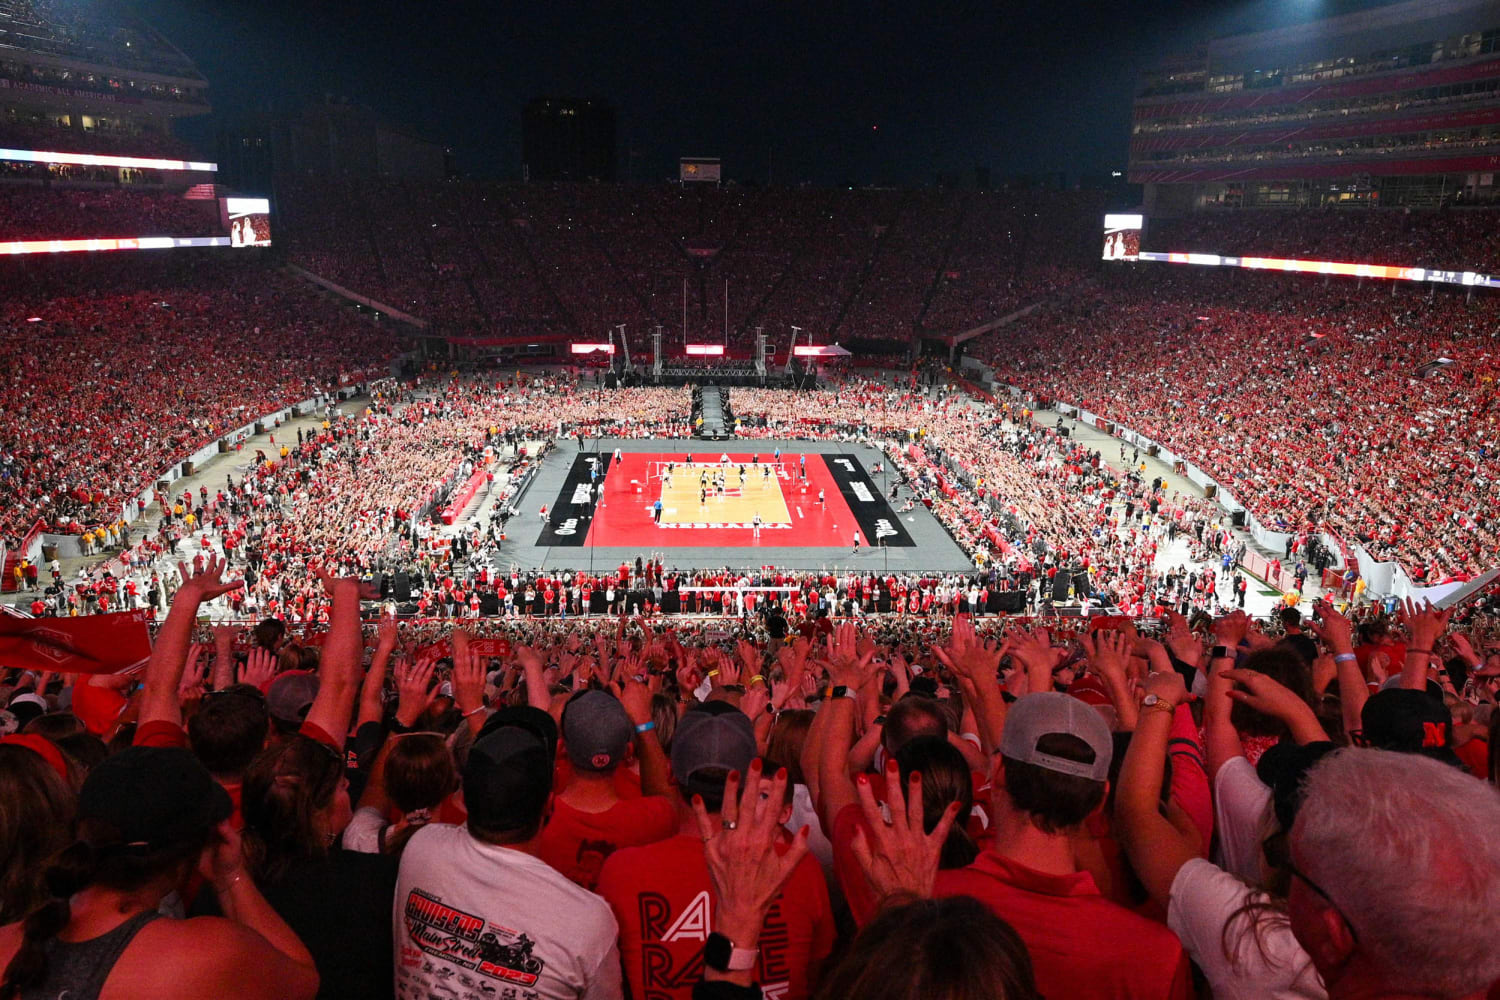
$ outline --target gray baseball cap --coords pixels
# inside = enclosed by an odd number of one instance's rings
[[[604,691],[589,690],[576,695],[567,703],[562,716],[562,734],[567,755],[572,765],[579,770],[602,772],[610,770],[623,761],[626,750],[634,738],[634,726],[620,701]]]
[[[297,725],[304,721],[317,695],[319,688],[319,679],[316,674],[303,670],[292,670],[279,673],[267,688],[267,707],[272,718],[283,723]]]
[[[1100,782],[1107,781],[1113,752],[1113,741],[1109,727],[1098,711],[1071,695],[1054,692],[1044,692],[1024,696],[1011,705],[1006,716],[1000,749],[1003,756],[1014,761],[1031,764],[1052,771]],[[1041,751],[1036,747],[1041,738],[1053,734],[1068,734],[1083,740],[1095,753],[1091,764],[1074,761]]]
[[[680,787],[699,794],[717,795],[723,792],[722,780],[706,780],[699,775],[706,771],[738,771],[744,774],[756,756],[757,748],[753,725],[745,714],[733,706],[723,702],[707,702],[686,712],[679,721],[672,740],[671,765],[673,776]]]

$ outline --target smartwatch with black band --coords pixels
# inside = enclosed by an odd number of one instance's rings
[[[1216,645],[1211,651],[1211,659],[1235,658],[1236,654],[1230,647],[1222,645]]]
[[[711,932],[706,940],[703,951],[704,962],[710,968],[719,972],[745,971],[755,967],[759,956],[759,949],[740,949],[726,936],[717,932]]]

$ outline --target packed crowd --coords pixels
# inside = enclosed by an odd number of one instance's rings
[[[906,381],[851,377],[825,392],[736,391],[742,439],[855,439],[885,451],[892,506],[924,504],[975,562],[971,574],[667,571],[654,559],[588,573],[502,570],[505,522],[515,509],[503,499],[451,532],[432,530],[433,510],[477,470],[504,489],[532,458],[555,442],[582,449],[591,438],[688,437],[685,390],[646,388],[601,391],[586,379],[519,375],[498,381],[452,376],[376,382],[364,413],[334,411],[322,427],[276,445],[237,480],[163,498],[161,518],[134,535],[101,542],[109,569],[30,588],[35,614],[75,615],[137,607],[165,611],[178,581],[174,565],[179,558],[223,557],[245,585],[214,613],[235,618],[269,615],[297,623],[326,621],[329,612],[313,570],[324,564],[361,576],[403,577],[403,613],[418,617],[571,616],[603,612],[747,614],[757,609],[734,595],[737,586],[787,586],[794,610],[939,616],[992,610],[991,594],[1021,592],[1026,607],[1050,612],[1054,602],[1073,601],[1135,615],[1218,610],[1245,599],[1228,570],[1243,553],[1212,503],[1167,489],[1122,449],[1117,463],[1035,423],[1023,408],[981,402],[963,393],[915,391]]]
[[[115,188],[105,190],[62,188],[42,190],[30,186],[0,187],[0,242],[36,240],[157,236],[182,237],[224,235],[217,199],[190,200],[181,193]]]
[[[197,632],[202,606],[244,587],[215,559],[181,570],[182,584],[141,677],[1,670],[0,683],[0,996],[486,997],[897,1000],[1188,997],[1480,1000],[1500,981],[1500,842],[1479,832],[1500,823],[1494,776],[1500,637],[1452,628],[1448,613],[1412,606],[1355,623],[1325,603],[1316,617],[1173,616],[1154,634],[1086,625],[1066,636],[969,619],[844,621],[793,613],[778,637],[767,614],[731,629],[629,619],[490,625],[488,636],[359,622],[367,584],[317,572],[332,614],[317,634],[289,631],[281,621]]]
[[[50,261],[28,266],[9,265],[17,281],[0,282],[0,352],[8,359],[0,383],[0,408],[8,415],[0,430],[0,534],[12,545],[40,518],[53,530],[69,532],[119,519],[122,504],[155,484],[158,474],[203,446],[271,411],[389,371],[383,361],[397,351],[398,338],[336,307],[280,272],[257,264],[176,252],[166,259],[110,263]],[[88,292],[76,291],[81,276],[87,275]]]
[[[500,340],[542,335],[595,341],[623,322],[640,356],[649,354],[649,332],[660,323],[669,356],[684,342],[724,342],[743,357],[760,326],[783,352],[794,324],[820,341],[853,341],[901,355],[918,330],[956,331],[980,324],[1044,297],[1089,263],[1101,200],[1079,193],[850,190],[760,190],[707,186],[504,185],[452,182],[435,187],[388,181],[336,184],[291,181],[281,200],[294,259],[334,281],[466,335]]]
[[[993,364],[999,381],[1079,406],[1147,436],[1206,470],[1272,530],[1298,531],[1325,526],[1379,558],[1399,560],[1414,580],[1434,583],[1473,574],[1491,566],[1500,537],[1492,496],[1500,459],[1496,422],[1495,300],[1272,276],[1218,275],[1184,269],[1146,274],[1112,273],[1090,287],[971,345],[971,352]]]

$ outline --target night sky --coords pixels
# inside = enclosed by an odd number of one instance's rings
[[[1065,171],[1070,177],[1124,168],[1133,80],[1143,67],[1214,35],[1290,23],[1366,5],[1346,0],[1176,0],[1110,4],[905,2],[832,5],[715,0],[621,3],[357,3],[341,0],[133,0],[134,8],[195,60],[210,82],[216,115],[266,108],[294,110],[327,94],[350,99],[453,149],[459,170],[472,176],[519,177],[521,106],[536,95],[605,99],[618,109],[620,178],[641,181],[675,176],[677,156],[721,156],[726,178],[762,183],[930,185],[941,171],[972,180],[975,166],[988,166],[997,181],[1008,174]],[[212,155],[216,120],[186,121],[178,131]]]

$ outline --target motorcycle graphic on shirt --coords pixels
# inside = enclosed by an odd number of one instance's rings
[[[535,941],[524,932],[491,924],[483,917],[465,912],[443,903],[440,898],[414,888],[409,894],[404,906],[405,927],[409,941],[428,955],[457,967],[494,979],[524,987],[535,986],[545,966],[544,961],[534,954]],[[429,972],[424,962],[423,972],[429,989],[453,976],[456,970],[439,966]]]

